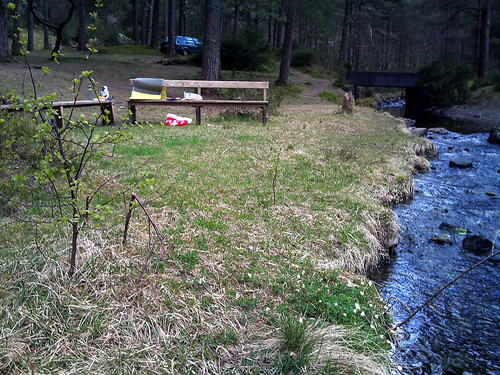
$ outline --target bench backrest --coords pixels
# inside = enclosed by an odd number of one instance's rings
[[[267,99],[267,89],[269,89],[269,82],[240,81],[216,81],[194,80],[162,80],[161,87],[186,88],[196,88],[199,95],[202,95],[201,88],[210,88],[217,89],[221,88],[240,89],[262,89],[263,93],[264,101],[268,100]],[[131,79],[130,82],[132,87],[134,87],[134,79]]]

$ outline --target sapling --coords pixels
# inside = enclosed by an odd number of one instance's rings
[[[97,223],[113,210],[111,204],[120,194],[118,191],[104,199],[104,189],[114,178],[103,178],[93,168],[95,162],[110,154],[110,150],[118,143],[130,140],[131,136],[120,128],[98,129],[97,125],[100,120],[109,124],[108,111],[101,108],[103,114],[94,114],[93,121],[89,122],[83,115],[76,119],[73,106],[67,116],[63,116],[52,107],[51,103],[56,99],[55,95],[38,96],[28,57],[28,52],[20,41],[21,51],[31,76],[33,91],[28,98],[17,97],[13,91],[9,97],[9,101],[14,103],[14,107],[30,115],[35,126],[33,139],[40,149],[39,158],[19,173],[9,173],[11,184],[26,185],[35,183],[45,197],[52,204],[33,202],[29,205],[21,205],[23,198],[19,196],[10,196],[10,204],[32,210],[38,205],[37,210],[43,212],[44,221],[50,221],[55,225],[61,224],[69,226],[71,233],[70,267],[67,274],[71,278],[75,272],[79,235],[92,219]],[[73,80],[72,96],[75,103],[79,98],[82,88],[90,85],[95,92],[95,82],[90,71],[85,71]],[[95,24],[98,13],[94,12],[90,14],[94,21],[91,25]],[[17,170],[19,165],[10,165],[11,170]],[[97,0],[96,7],[102,7],[101,0]],[[90,52],[95,53],[96,49],[90,48]],[[50,73],[49,69],[45,68],[44,73]],[[7,144],[16,140],[6,140]],[[96,31],[94,26],[91,31]]]

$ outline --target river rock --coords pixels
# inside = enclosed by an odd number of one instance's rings
[[[473,252],[478,254],[487,253],[493,249],[493,243],[488,239],[481,235],[472,235],[465,237],[462,243],[462,246],[464,250]]]
[[[426,128],[410,128],[410,132],[412,135],[419,136],[423,137],[427,135],[428,131],[428,129]]]
[[[402,119],[404,122],[407,128],[408,127],[413,127],[415,125],[416,121],[416,120],[411,119],[407,118],[402,118]]]
[[[471,160],[464,157],[458,157],[454,159],[453,159],[449,162],[449,166],[453,168],[462,168],[460,169],[472,168],[473,166],[473,164]]]
[[[429,131],[434,133],[436,134],[445,135],[446,135],[450,132],[446,129],[441,127],[436,127],[438,128],[432,128],[428,129]]]
[[[435,242],[440,245],[444,245],[446,244],[450,245],[453,244],[453,240],[452,242],[451,237],[449,234],[442,233],[442,234],[431,236],[433,237],[429,240]]]
[[[491,143],[500,144],[500,128],[496,127],[492,129],[491,129],[489,137],[487,141]]]
[[[442,222],[439,227],[439,229],[448,231],[449,232],[460,234],[464,234],[468,232],[467,231],[466,229],[456,225],[444,222]]]

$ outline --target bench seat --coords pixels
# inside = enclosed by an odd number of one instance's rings
[[[158,94],[159,96],[164,88],[196,88],[198,95],[202,95],[202,88],[215,89],[263,89],[263,100],[242,100],[208,99],[197,100],[187,99],[144,99],[140,98],[128,100],[129,118],[130,123],[135,123],[137,120],[137,106],[160,106],[183,107],[194,107],[196,114],[196,124],[201,125],[201,108],[206,107],[254,107],[262,109],[262,121],[265,126],[267,122],[267,108],[268,104],[267,97],[268,82],[227,81],[207,81],[185,80],[158,80]],[[149,85],[155,79],[147,79]],[[151,91],[151,84],[146,88]],[[134,85],[134,80],[130,80],[133,87]]]

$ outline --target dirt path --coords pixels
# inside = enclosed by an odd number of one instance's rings
[[[321,92],[330,90],[333,90],[333,81],[328,79],[318,79],[311,76],[305,73],[293,69],[291,79],[293,83],[303,87],[303,96],[315,99],[319,99]]]

